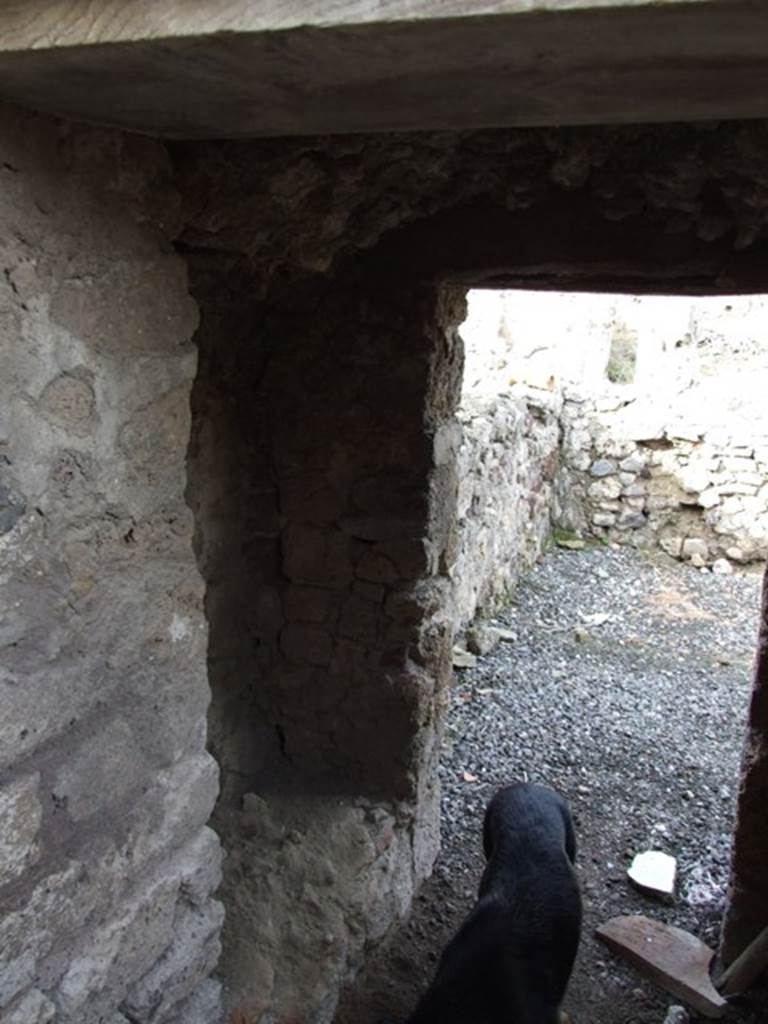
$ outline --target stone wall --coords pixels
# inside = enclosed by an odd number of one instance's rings
[[[768,423],[737,424],[709,426],[702,423],[702,413],[723,407],[717,398],[696,401],[687,417],[681,400],[673,415],[668,416],[649,401],[628,401],[624,395],[605,396],[597,400],[566,396],[564,407],[563,469],[558,479],[558,507],[554,518],[559,525],[579,532],[643,546],[660,546],[669,554],[702,566],[715,564],[719,571],[727,571],[730,561],[741,563],[768,558]]]
[[[508,597],[522,574],[534,564],[551,533],[555,478],[559,465],[561,396],[556,393],[531,390],[524,394],[501,394],[491,401],[464,400],[459,415],[464,434],[459,452],[458,553],[451,571],[457,626],[465,625],[477,615],[488,615]]]
[[[619,541],[660,546],[671,555],[727,571],[729,562],[744,563],[768,558],[768,412],[764,398],[768,384],[768,342],[763,338],[765,301],[744,298],[720,303],[718,311],[710,298],[700,308],[693,304],[685,332],[658,345],[658,335],[670,326],[662,319],[649,341],[656,357],[636,384],[574,389],[566,384],[563,412],[564,468],[558,485],[561,523]],[[639,361],[650,362],[642,335],[636,340]],[[660,314],[659,299],[652,302]]]
[[[415,885],[428,872],[437,847],[437,764],[450,666],[450,569],[456,556],[457,404],[462,357],[457,332],[464,286],[477,281],[598,284],[644,280],[653,288],[743,287],[766,274],[768,202],[761,198],[768,134],[764,124],[387,135],[168,146],[9,114],[3,125],[4,366],[2,491],[4,805],[14,826],[3,841],[2,995],[8,1020],[161,1024],[215,1019],[218,988],[202,981],[216,960],[222,909],[209,895],[218,880],[219,845],[204,825],[217,794],[216,764],[204,751],[206,615],[210,632],[211,744],[224,778],[213,818],[229,854],[220,891],[228,912],[221,965],[227,1004],[250,1022],[330,1021],[338,992],[366,950],[406,909]],[[182,256],[200,309],[200,365],[190,411],[195,315]]]
[[[561,397],[562,463],[557,475],[553,521],[560,528],[621,543],[661,547],[670,554],[728,572],[729,562],[743,563],[768,558],[768,409],[764,398],[768,384],[768,342],[764,333],[768,304],[762,296],[693,299],[689,297],[546,294],[530,292],[470,293],[470,316],[462,330],[468,341],[468,386],[475,399],[520,388],[516,380]],[[611,383],[608,377],[616,372],[617,340],[626,342],[632,364],[624,367],[626,383]]]
[[[333,281],[258,300],[258,275],[226,273],[192,257],[194,291],[201,308],[201,365],[193,402],[194,426],[190,457],[190,498],[197,522],[200,565],[207,582],[206,609],[210,624],[211,747],[222,769],[222,791],[213,820],[226,849],[222,894],[227,910],[221,968],[228,1006],[249,1021],[331,1021],[340,987],[361,964],[363,951],[408,911],[415,888],[431,869],[438,843],[436,761],[453,631],[447,599],[455,504],[455,429],[450,421],[460,382],[461,348],[450,327],[461,316],[430,289],[371,287],[349,270]]]
[[[222,907],[210,896],[219,879],[220,843],[206,825],[217,789],[217,771],[204,746],[208,689],[204,665],[206,641],[202,586],[191,547],[192,517],[183,500],[190,391],[197,364],[192,338],[198,314],[187,292],[185,264],[168,249],[178,207],[164,150],[150,142],[101,131],[79,130],[6,110],[0,116],[0,202],[2,270],[0,277],[0,570],[4,598],[0,626],[0,803],[3,824],[0,850],[0,1015],[5,1024],[213,1021],[219,992],[215,983],[204,981],[217,959]]]

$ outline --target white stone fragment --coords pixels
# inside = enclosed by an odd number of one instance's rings
[[[705,560],[709,554],[707,542],[703,538],[689,537],[684,540],[682,547],[682,553],[684,557],[691,558],[695,555]]]
[[[698,503],[702,508],[707,509],[714,507],[720,502],[720,488],[712,486],[714,487],[708,487],[700,492],[698,498]]]
[[[454,668],[472,668],[476,666],[477,662],[477,657],[464,649],[454,646],[452,654],[452,664]]]
[[[707,469],[694,466],[688,466],[681,476],[680,481],[682,489],[688,493],[699,493],[707,489],[710,483],[710,474]]]
[[[741,563],[746,561],[745,555],[742,549],[736,546],[732,546],[727,548],[725,553],[727,558],[731,561]]]
[[[688,1012],[683,1006],[677,1005],[670,1005],[665,1016],[663,1024],[688,1024],[690,1018]]]
[[[719,558],[712,564],[712,570],[715,574],[722,575],[729,575],[733,573],[733,567],[727,558]]]
[[[636,855],[627,872],[629,879],[642,889],[657,894],[668,896],[673,894],[676,874],[676,858],[663,852],[650,850]]]

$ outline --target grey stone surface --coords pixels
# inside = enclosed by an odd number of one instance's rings
[[[551,530],[551,507],[554,500],[554,478],[559,459],[558,449],[557,402],[534,415],[524,397],[500,396],[491,407],[464,407],[459,414],[464,428],[463,442],[459,452],[459,481],[458,504],[459,536],[457,557],[451,571],[453,582],[453,602],[458,623],[467,623],[479,613],[489,613],[510,592],[522,572],[533,564]],[[496,451],[491,445],[495,437],[503,442]]]
[[[156,999],[166,1020],[193,1006],[216,957],[221,910],[210,894],[220,877],[216,838],[205,828],[217,793],[215,762],[206,754],[207,658],[214,689],[208,735],[224,780],[214,818],[227,850],[221,896],[229,912],[223,935],[228,1001],[277,1018],[330,1019],[339,985],[398,917],[431,867],[437,847],[437,765],[456,616],[448,597],[469,580],[458,609],[499,596],[549,535],[553,506],[579,526],[594,460],[647,456],[649,512],[681,516],[680,536],[700,535],[696,495],[683,492],[675,473],[694,453],[694,441],[671,447],[663,424],[613,395],[593,425],[584,401],[564,459],[559,452],[560,396],[547,390],[502,401],[487,423],[453,423],[462,369],[462,288],[436,287],[459,270],[510,264],[512,278],[531,269],[513,262],[530,250],[591,280],[590,253],[624,251],[627,196],[597,187],[606,166],[632,167],[619,181],[655,230],[682,217],[687,256],[667,267],[633,256],[644,275],[654,266],[654,287],[695,267],[697,283],[721,278],[723,249],[697,246],[700,206],[690,200],[729,179],[728,205],[745,229],[763,224],[750,199],[765,162],[761,128],[673,129],[674,147],[659,146],[656,130],[343,138],[162,148],[150,140],[58,125],[10,112],[3,123],[1,308],[2,566],[5,590],[0,747],[11,782],[39,772],[43,813],[36,836],[22,829],[9,911],[2,919],[4,999],[21,999],[34,984],[75,1024],[149,1012]],[[765,533],[759,493],[732,494],[705,525],[730,547],[748,519]],[[550,254],[539,226],[552,201],[562,213],[561,246],[578,214],[578,249]],[[469,181],[480,221],[475,232],[453,222]],[[590,181],[572,202],[562,168],[576,157]],[[635,498],[602,494],[594,510],[620,516]],[[700,157],[680,185],[674,155],[694,145]],[[244,791],[261,798],[270,824],[262,833],[254,802],[241,814]],[[189,286],[202,310],[198,359],[190,340],[198,321]],[[713,436],[706,442],[725,455],[731,438]],[[572,450],[581,435],[590,452]]]
[[[40,990],[33,989],[16,1001],[6,1012],[3,1017],[4,1024],[49,1024],[55,1019],[56,1007]]]
[[[157,143],[50,122],[5,108],[0,113],[2,147],[0,325],[2,435],[0,439],[0,568],[4,613],[0,634],[0,760],[7,773],[0,794],[0,882],[4,883],[0,923],[0,1004],[4,1021],[45,1024],[50,1020],[80,1024],[119,1018],[118,1007],[130,986],[155,965],[171,942],[174,916],[185,900],[178,857],[181,849],[191,892],[207,908],[217,880],[217,841],[204,831],[216,789],[216,768],[205,753],[206,637],[202,588],[192,549],[192,518],[184,502],[185,452],[190,426],[189,396],[197,362],[191,338],[198,322],[182,263],[168,243],[177,229],[178,202],[166,155]]]
[[[682,556],[674,537],[697,536],[706,541],[710,556],[727,556],[727,547],[739,547],[743,563],[768,557],[768,487],[764,483],[766,468],[755,457],[768,426],[754,386],[746,397],[744,408],[725,410],[722,401],[712,389],[718,377],[714,373],[691,383],[690,376],[661,378],[676,418],[665,421],[656,404],[664,404],[652,391],[623,393],[610,400],[595,391],[592,395],[579,393],[579,402],[572,401],[566,386],[561,419],[564,455],[556,482],[557,501],[553,510],[554,523],[561,527],[589,532],[590,524],[618,543],[658,544],[675,557]],[[732,383],[745,373],[759,381],[763,365],[759,346],[742,348],[728,333],[716,341],[708,340],[708,358],[721,376]],[[618,476],[613,475],[615,452],[628,441],[632,452],[618,462]],[[730,429],[709,426],[730,418],[733,422]],[[595,480],[595,468],[604,475]]]
[[[705,559],[709,556],[709,548],[707,542],[703,538],[697,537],[688,537],[683,541],[682,548],[682,554],[684,558],[691,558],[695,555]]]
[[[606,477],[616,472],[616,463],[607,459],[598,459],[593,462],[590,467],[590,475],[594,477]]]
[[[10,783],[0,788],[0,821],[4,822],[0,836],[0,885],[7,884],[37,861],[40,851],[38,836],[42,820],[42,808],[39,796],[40,788],[40,777],[38,772]]]
[[[497,646],[500,641],[500,634],[494,627],[476,623],[467,629],[465,637],[468,650],[476,655],[484,656],[489,653]]]
[[[150,134],[182,138],[227,138],[317,133],[349,133],[456,128],[500,124],[569,125],[765,117],[766,14],[761,6],[739,0],[659,0],[651,4],[634,0],[575,0],[564,7],[558,0],[488,0],[475,4],[396,0],[383,9],[368,0],[346,0],[330,8],[318,0],[255,7],[246,0],[199,0],[193,14],[184,3],[126,9],[118,0],[101,0],[69,18],[67,5],[51,0],[29,17],[25,8],[10,7],[0,22],[0,88],[8,99],[45,110]],[[561,157],[551,172],[561,186],[574,189],[584,183],[584,164]],[[709,241],[728,230],[709,210],[698,230]],[[67,53],[78,52],[78,75],[70,81]],[[544,38],[551,53],[544,65],[537,59]],[[672,50],[663,44],[668,39],[686,39]],[[205,98],[196,104],[185,102],[191,94]],[[200,59],[187,60],[192,45]],[[285,44],[275,52],[275,36]],[[145,83],[137,96],[135,81]]]

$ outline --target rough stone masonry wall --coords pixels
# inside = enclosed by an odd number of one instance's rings
[[[459,452],[458,537],[457,557],[451,571],[454,607],[458,626],[465,625],[478,615],[488,615],[507,598],[522,574],[534,564],[551,532],[555,477],[559,467],[561,396],[556,393],[530,390],[525,396],[502,394],[490,401],[465,400],[458,414],[464,431]]]
[[[449,325],[462,317],[428,290],[363,281],[350,268],[331,281],[297,283],[287,296],[259,298],[257,272],[226,273],[192,257],[196,292],[201,308],[201,366],[193,404],[195,424],[190,455],[190,495],[196,517],[201,568],[208,583],[206,609],[210,623],[211,745],[222,770],[222,792],[213,821],[227,851],[221,895],[227,908],[221,969],[228,1007],[240,1021],[331,1021],[341,985],[359,968],[364,950],[408,911],[416,886],[430,870],[438,844],[436,762],[452,635],[446,573],[453,543],[456,429],[450,422],[460,380],[461,348]]]
[[[192,519],[183,499],[190,391],[197,361],[191,341],[197,313],[187,291],[185,265],[167,248],[178,208],[163,150],[149,142],[4,111],[0,115],[0,350],[0,580],[2,591],[0,638],[0,1016],[5,1024],[110,1024],[212,1021],[218,997],[216,984],[204,980],[217,959],[222,907],[210,897],[219,877],[219,842],[206,826],[218,784],[215,764],[205,751],[206,639],[201,583],[191,547]]]
[[[166,244],[175,235],[194,270],[204,349],[268,341],[260,391],[248,365],[199,382],[192,467],[198,556],[207,583],[213,675],[244,698],[216,697],[211,738],[226,767],[219,822],[232,815],[242,854],[221,889],[232,910],[272,941],[267,922],[274,909],[276,945],[247,950],[240,977],[254,973],[253,1010],[266,1024],[299,1012],[290,1002],[293,965],[276,981],[275,965],[297,948],[308,965],[314,950],[291,925],[290,909],[303,902],[317,914],[311,942],[330,939],[311,982],[310,1020],[327,1021],[346,970],[402,907],[387,849],[415,881],[427,870],[437,842],[436,766],[452,627],[445,613],[456,499],[454,409],[461,356],[450,329],[461,318],[441,286],[501,275],[513,280],[646,281],[737,288],[764,276],[768,243],[767,129],[766,124],[428,134],[171,146],[181,211],[156,145],[102,132],[86,132],[10,117],[2,160],[4,244],[12,249],[4,342],[14,344],[2,410],[13,409],[3,473],[3,556],[9,563],[4,733],[6,797],[15,823],[6,846],[3,992],[16,1019],[76,1021],[170,1019],[215,959],[220,910],[208,894],[217,877],[218,846],[202,824],[214,799],[215,771],[203,751],[204,677],[200,580],[189,550],[190,522],[182,500],[194,317],[181,264]],[[360,910],[332,909],[337,930],[323,928],[340,880],[358,888]],[[246,635],[238,649],[226,615],[243,610]],[[237,760],[248,743],[268,753],[260,768]],[[228,299],[250,312],[231,336]],[[205,1003],[179,1013],[186,1023],[204,1017]],[[234,739],[236,715],[256,728]],[[255,650],[262,642],[270,662],[266,672]],[[191,998],[216,999],[215,985]]]
[[[587,295],[522,291],[470,291],[469,317],[461,331],[467,342],[467,387],[481,415],[493,416],[492,395],[505,394],[514,380],[522,380],[537,393],[559,396],[563,457],[556,477],[554,523],[564,528],[618,542],[661,547],[675,557],[728,572],[729,564],[765,560],[768,555],[768,345],[764,338],[767,303],[762,296],[714,297]],[[611,340],[626,339],[633,356],[628,383],[610,383]],[[512,538],[518,528],[512,521],[505,532]]]
[[[460,319],[434,301],[447,281],[470,285],[502,268],[518,283],[529,275],[554,279],[653,281],[748,281],[765,248],[768,207],[755,200],[765,165],[766,127],[728,127],[414,134],[174,145],[171,150],[186,208],[180,246],[189,255],[202,312],[201,347],[220,359],[233,340],[255,356],[227,369],[203,368],[195,413],[200,432],[191,463],[201,565],[208,585],[214,701],[210,731],[226,777],[215,819],[230,853],[223,890],[230,917],[222,963],[232,1004],[263,1024],[297,1012],[291,986],[298,984],[307,1019],[325,1022],[364,942],[382,933],[399,909],[397,887],[422,876],[434,855],[437,805],[435,776],[451,631],[444,615],[455,502],[455,428],[449,421],[458,386],[446,328]],[[398,558],[387,546],[402,539],[426,542],[416,560]],[[389,868],[386,850],[414,853],[410,874]],[[235,324],[224,312],[228,303],[248,308],[247,323]],[[407,384],[415,373],[422,409]],[[295,927],[295,906],[308,907]],[[202,378],[211,372],[211,396]]]
[[[660,546],[669,554],[701,566],[716,564],[717,571],[728,571],[729,562],[744,563],[768,558],[768,424],[762,407],[750,417],[737,415],[738,396],[731,411],[722,389],[711,394],[703,387],[694,396],[683,391],[666,402],[651,394],[637,398],[618,387],[598,397],[566,391],[563,409],[563,460],[557,483],[558,500],[554,518],[559,525],[579,532],[643,546]]]

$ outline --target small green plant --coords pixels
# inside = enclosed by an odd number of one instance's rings
[[[617,324],[614,328],[611,340],[609,356],[605,371],[607,379],[613,383],[625,384],[631,383],[634,379],[637,357],[637,336],[621,324]]]

